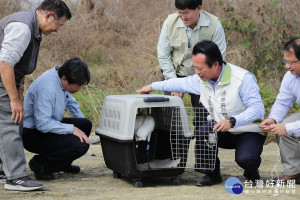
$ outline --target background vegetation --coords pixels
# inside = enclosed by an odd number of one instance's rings
[[[60,65],[71,57],[79,57],[88,62],[92,73],[92,82],[75,96],[81,104],[84,114],[94,122],[94,129],[98,126],[103,101],[106,95],[135,93],[136,89],[155,80],[161,80],[161,74],[157,59],[156,47],[162,24],[169,13],[175,12],[174,0],[79,0],[75,1],[65,0],[72,10],[73,18],[65,24],[59,32],[43,38],[37,69],[33,74],[27,77],[26,88],[40,74],[55,65]],[[203,0],[203,9],[219,17],[224,27],[227,41],[227,50],[226,61],[241,66],[255,74],[261,87],[261,92],[266,108],[266,116],[277,95],[281,80],[286,71],[282,62],[282,46],[290,37],[299,36],[300,24],[299,17],[300,1],[290,0],[257,0],[253,1],[235,0]],[[10,1],[0,0],[0,18],[17,11],[36,7],[36,2],[25,0],[14,0]],[[185,98],[186,105],[190,106],[189,101]],[[293,111],[300,109],[295,105]]]

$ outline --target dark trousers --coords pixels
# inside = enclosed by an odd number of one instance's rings
[[[240,167],[244,169],[244,174],[248,179],[255,178],[259,178],[259,175],[257,171],[261,163],[261,158],[260,156],[263,150],[263,147],[266,137],[258,133],[247,132],[240,134],[232,134],[229,132],[218,132],[217,135],[217,146],[221,148],[228,149],[235,149],[235,161]],[[207,123],[199,128],[196,132],[196,148],[198,152],[196,150],[196,166],[204,169],[207,168],[207,163],[206,161],[212,158],[209,147],[208,149],[202,145],[207,145],[207,141],[209,141],[208,135],[212,130],[213,123]],[[212,147],[216,150],[215,166],[214,173],[220,173],[220,161],[218,157],[218,150],[216,147]],[[211,173],[211,170],[200,170],[201,172],[206,173]]]
[[[52,173],[62,171],[62,169],[70,165],[73,161],[77,159],[83,155],[87,152],[89,148],[89,144],[80,141],[78,137],[72,134],[66,134],[66,135],[50,133],[42,133],[35,129],[24,129],[22,138],[23,140],[24,148],[29,151],[38,154],[33,157],[37,162],[44,166],[44,168],[47,172]],[[62,123],[72,124],[76,127],[83,131],[89,137],[92,127],[91,121],[85,118],[63,118]]]

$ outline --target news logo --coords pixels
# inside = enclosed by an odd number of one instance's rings
[[[227,179],[224,185],[226,191],[231,194],[238,194],[242,193],[243,189],[242,183],[241,182],[238,178],[234,177],[231,177]]]

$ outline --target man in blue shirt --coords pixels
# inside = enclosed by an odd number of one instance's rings
[[[24,103],[25,113],[24,120],[23,137],[22,137],[25,149],[29,151],[37,154],[30,160],[29,165],[30,169],[34,172],[36,179],[51,180],[55,178],[53,173],[62,171],[72,173],[78,173],[80,170],[79,166],[71,165],[74,160],[80,157],[87,152],[90,142],[88,138],[91,132],[92,124],[90,120],[86,119],[80,109],[80,105],[71,95],[81,90],[82,86],[88,84],[90,80],[90,74],[87,63],[78,58],[73,58],[64,63],[61,67],[56,66],[45,72],[33,82],[26,94]],[[74,118],[64,118],[65,109],[67,109]]]
[[[283,52],[284,58],[285,68],[289,70],[285,75],[283,79],[281,84],[280,91],[272,108],[269,117],[262,122],[260,126],[264,132],[268,133],[272,133],[276,135],[278,144],[280,149],[281,161],[284,167],[284,171],[282,175],[278,177],[279,180],[286,181],[290,179],[296,179],[296,182],[300,183],[300,146],[299,142],[300,136],[300,113],[296,113],[289,117],[283,120],[286,115],[290,109],[293,105],[295,98],[297,104],[300,105],[300,38],[294,38],[287,42],[284,46]]]
[[[193,93],[199,95],[201,94],[200,101],[209,112],[206,123],[200,126],[196,133],[196,144],[202,149],[199,141],[203,141],[207,139],[208,133],[217,132],[218,139],[217,143],[219,148],[236,149],[235,160],[240,167],[244,169],[244,176],[255,184],[260,177],[258,170],[261,162],[260,156],[262,152],[264,142],[266,137],[255,130],[251,130],[251,123],[264,116],[264,106],[259,91],[259,87],[253,74],[237,66],[224,62],[220,51],[218,47],[214,42],[205,40],[197,43],[193,49],[193,55],[192,59],[195,70],[195,75],[184,78],[171,79],[159,82],[155,82],[146,86],[136,92],[141,94],[150,92],[154,90],[185,92]],[[220,162],[217,156],[215,168],[213,171],[209,170],[199,170],[207,175],[198,180],[197,185],[204,186],[216,184],[222,181],[220,170]],[[196,152],[196,166],[198,165],[200,169],[209,169],[205,166],[201,166],[201,159],[207,159],[208,152],[202,151],[198,156]]]

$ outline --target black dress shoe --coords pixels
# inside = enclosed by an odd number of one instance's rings
[[[212,173],[208,173],[210,174],[207,174],[200,179],[198,180],[196,185],[199,186],[209,186],[217,184],[222,182],[222,178],[220,174]]]
[[[243,175],[245,176],[247,182],[251,182],[250,181],[252,182],[252,186],[256,186],[257,181],[261,179],[260,175],[258,170],[255,170],[251,171],[247,170],[247,171],[245,170]]]
[[[80,167],[77,165],[70,165],[66,167],[62,170],[64,173],[70,173],[75,174],[80,172]]]
[[[53,174],[54,173],[47,172],[45,171],[44,166],[39,163],[34,159],[31,159],[29,162],[29,166],[32,171],[33,171],[35,176],[37,180],[54,180],[55,178]]]

